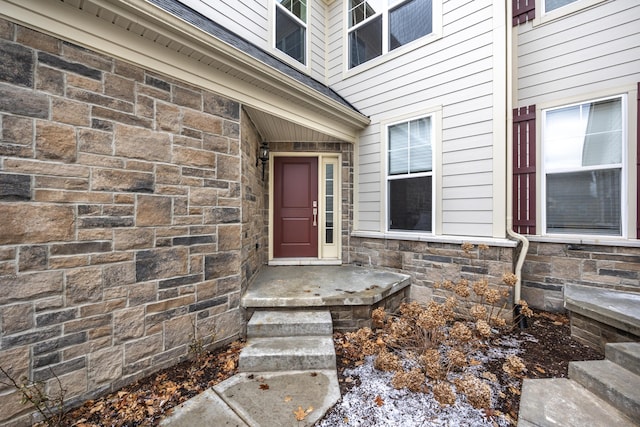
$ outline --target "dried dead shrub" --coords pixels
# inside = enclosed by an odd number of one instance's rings
[[[454,382],[458,391],[462,392],[466,397],[469,403],[474,407],[479,409],[484,408],[491,408],[491,390],[490,386],[478,378],[472,375],[465,375],[464,377],[456,379]]]
[[[352,360],[360,360],[367,356],[375,354],[378,350],[378,349],[375,343],[372,339],[373,335],[373,331],[369,328],[364,327],[354,332],[350,332],[345,335],[345,342],[343,345],[343,352],[344,356]]]
[[[397,371],[402,369],[399,357],[396,355],[388,351],[387,348],[383,348],[378,354],[374,362],[374,367],[379,370],[384,371]]]
[[[380,328],[384,326],[386,318],[386,314],[384,308],[380,307],[379,307],[372,312],[372,317],[373,325],[378,328]]]
[[[453,348],[455,349],[450,349],[447,353],[447,358],[451,366],[458,368],[462,368],[468,366],[467,356],[461,350]]]
[[[470,328],[464,323],[459,321],[454,323],[453,327],[449,330],[449,336],[455,340],[461,342],[467,342],[473,340],[473,334]]]
[[[449,296],[440,302],[432,300],[425,305],[414,302],[401,304],[397,314],[387,313],[382,307],[373,311],[372,320],[376,331],[366,328],[345,335],[345,354],[357,360],[375,354],[374,367],[380,370],[394,372],[391,383],[396,389],[405,388],[415,392],[428,390],[430,385],[435,397],[442,406],[455,403],[457,393],[465,394],[470,404],[477,408],[491,408],[491,389],[487,383],[469,373],[470,366],[478,364],[467,355],[484,346],[493,335],[506,326],[505,311],[508,297],[519,279],[514,275],[509,273],[502,276],[503,286],[491,285],[485,277],[475,280],[462,279],[458,281],[445,280],[434,287],[446,290]],[[516,356],[509,356],[502,369],[513,375],[520,375],[525,367]],[[465,253],[473,258],[474,244],[465,244],[461,247]],[[522,315],[527,316],[533,314],[525,302],[521,301]],[[479,254],[489,249],[486,245],[478,245]],[[403,368],[403,359],[408,361],[404,366],[413,366],[408,372]],[[485,376],[485,378],[496,382],[498,378]]]
[[[444,379],[446,372],[445,368],[443,365],[441,355],[437,349],[427,349],[418,359],[425,371],[428,377],[435,380]]]
[[[450,384],[445,382],[439,382],[433,386],[433,393],[435,398],[441,406],[449,405],[453,405],[456,400],[456,396],[454,391]]]
[[[502,368],[506,373],[513,377],[517,377],[521,376],[526,369],[526,367],[522,360],[517,356],[513,355],[509,355],[506,359],[505,363],[503,363]]]
[[[411,391],[416,392],[423,391],[425,383],[426,378],[424,374],[420,368],[414,368],[407,372],[401,370],[396,372],[392,380],[392,386],[397,389],[407,388]]]

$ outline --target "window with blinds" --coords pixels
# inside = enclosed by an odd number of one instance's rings
[[[625,172],[624,149],[626,100],[624,95],[585,103],[544,110],[542,128],[544,180],[544,194],[546,233],[551,234],[586,234],[619,236],[623,235],[623,187]]]
[[[388,230],[421,231],[432,232],[433,204],[433,153],[432,146],[434,139],[432,117],[429,116],[387,126],[388,147],[387,151],[388,167],[387,171],[388,195]]]

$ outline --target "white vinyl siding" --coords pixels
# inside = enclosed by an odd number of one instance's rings
[[[492,237],[493,233],[492,205],[493,201],[493,89],[492,72],[493,31],[493,4],[488,0],[469,2],[452,0],[442,3],[442,38],[361,72],[347,76],[343,75],[345,54],[334,34],[329,35],[328,76],[333,87],[364,114],[370,116],[372,123],[362,134],[359,142],[357,162],[357,199],[358,231],[385,231],[384,214],[384,145],[380,143],[384,129],[380,122],[403,116],[410,117],[436,107],[441,108],[441,135],[436,136],[437,152],[436,182],[441,185],[442,202],[434,206],[434,213],[440,221],[435,230],[438,234]],[[332,6],[330,16],[331,20],[344,19],[344,9]],[[336,24],[330,21],[329,28],[334,28]]]
[[[264,49],[267,49],[269,37],[269,25],[268,21],[269,13],[267,9],[268,2],[259,0],[178,0],[182,3],[186,5],[234,33],[241,36],[248,41]]]
[[[613,2],[606,2],[572,15],[534,27],[530,22],[517,27],[517,91],[518,97],[516,106],[523,106],[576,97],[581,97],[588,93],[601,92],[640,81],[640,3],[636,0],[617,0]]]
[[[327,29],[325,28],[326,24],[326,17],[327,11],[324,2],[312,0],[308,0],[308,5],[310,12],[307,37],[310,44],[310,52],[308,62],[310,74],[313,78],[323,83],[326,83],[326,64],[325,60],[326,44],[325,36]]]

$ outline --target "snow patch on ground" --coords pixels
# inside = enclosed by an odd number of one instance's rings
[[[488,417],[484,411],[476,409],[466,402],[465,398],[459,394],[455,405],[441,407],[432,394],[412,392],[407,389],[396,390],[391,384],[393,373],[376,370],[373,365],[374,357],[369,356],[361,366],[344,371],[344,377],[353,379],[359,384],[352,388],[316,426],[321,427],[343,427],[390,426],[414,427],[422,426],[444,427],[471,426],[506,427],[512,424],[502,415]],[[513,338],[500,338],[484,351],[476,351],[470,356],[484,364],[493,360],[505,360],[508,355],[517,355],[520,351],[520,340]],[[504,390],[505,384],[486,381],[491,387],[494,398]],[[483,370],[481,365],[472,367],[469,372],[478,375]]]

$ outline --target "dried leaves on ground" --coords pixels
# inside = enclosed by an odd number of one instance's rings
[[[99,399],[87,401],[84,405],[70,412],[65,418],[69,426],[87,427],[102,426],[146,426],[157,425],[160,419],[164,417],[171,408],[178,405],[235,374],[242,343],[235,342],[222,349],[211,352],[199,352],[191,359],[152,375]]]

